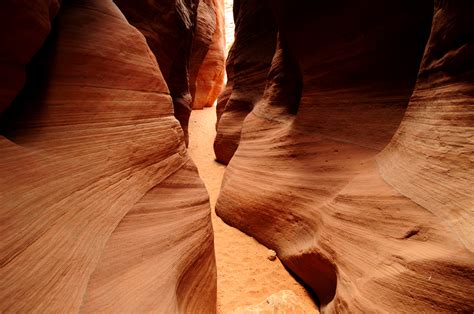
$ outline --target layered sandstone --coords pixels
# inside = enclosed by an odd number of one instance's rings
[[[224,21],[223,0],[218,0],[154,1],[140,2],[125,0],[116,0],[117,4],[132,25],[138,28],[145,36],[150,47],[156,58],[172,96],[176,118],[179,120],[185,135],[186,143],[188,143],[188,126],[190,113],[193,108],[200,109],[206,106],[212,106],[222,89],[224,82],[224,47],[225,43],[224,32]]]
[[[51,28],[51,21],[54,17],[59,7],[59,0],[52,1],[36,0],[23,0],[19,1],[11,0],[5,0],[0,3],[0,20],[3,27],[0,28],[0,37],[2,40],[2,49],[0,49],[0,71],[2,74],[0,77],[0,113],[9,106],[12,101],[23,86],[26,78],[25,71],[25,67],[39,48],[40,48],[47,36]]]
[[[377,159],[382,177],[396,189],[433,213],[445,222],[467,249],[474,251],[474,203],[473,192],[474,166],[472,157],[474,152],[474,59],[474,22],[471,17],[474,12],[474,5],[471,1],[447,2],[439,1],[436,6],[430,40],[418,76],[418,80],[403,120],[392,140]]]
[[[183,131],[174,116],[170,93],[159,67],[142,34],[129,24],[111,0],[71,0],[62,3],[50,36],[29,66],[27,86],[3,114],[0,123],[0,209],[1,217],[0,278],[0,312],[214,312],[216,303],[216,275],[210,211],[207,194],[194,166],[186,152]],[[33,13],[25,7],[31,3],[17,1],[12,15],[19,11],[30,14],[22,17],[28,23],[12,23],[10,32],[30,35],[19,30],[34,28],[38,19],[46,24],[52,15],[46,9]],[[33,55],[41,43],[25,41],[18,46],[2,46],[2,50],[28,46],[28,55]],[[47,26],[40,30],[45,38]],[[53,1],[43,1],[43,8]]]
[[[199,109],[212,106],[223,89],[225,72],[225,61],[224,12],[224,0],[203,0],[199,3],[196,30],[193,42],[190,64],[190,89],[193,101],[192,108]]]
[[[126,0],[116,0],[115,2],[130,23],[136,27],[145,37],[150,48],[156,58],[173,100],[175,116],[180,123],[185,135],[186,143],[188,139],[187,131],[192,102],[192,98],[189,87],[189,61],[191,54],[191,48],[196,24],[198,0],[175,1],[171,0],[134,1]]]
[[[279,38],[263,97],[244,120],[239,146],[227,169],[216,209],[218,215],[228,223],[241,229],[277,252],[279,258],[316,293],[323,310],[334,312],[437,312],[444,311],[471,312],[474,307],[474,254],[472,250],[473,208],[472,186],[473,122],[473,26],[471,18],[474,8],[470,1],[449,2],[437,1],[434,7],[432,1],[401,1],[393,3],[370,1],[318,3],[306,2],[299,7],[282,0],[272,2]],[[239,70],[233,67],[233,76],[239,76]],[[225,149],[217,147],[216,157]],[[233,151],[234,143],[225,148]]]
[[[265,86],[265,81],[273,56],[276,44],[277,33],[274,18],[271,12],[267,1],[251,0],[235,1],[234,9],[235,31],[236,37],[228,56],[226,66],[228,80],[225,89],[218,99],[217,108],[218,112],[217,133],[214,145],[217,160],[222,163],[227,164],[232,157],[239,143],[242,122],[258,101],[262,98]]]

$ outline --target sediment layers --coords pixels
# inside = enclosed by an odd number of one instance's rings
[[[172,98],[159,67],[142,34],[129,24],[112,1],[73,0],[62,3],[49,37],[28,67],[28,83],[1,117],[0,158],[1,247],[0,252],[0,310],[7,312],[151,311],[166,312],[214,312],[216,304],[216,272],[208,196],[195,167],[186,152],[183,132],[173,113]],[[51,16],[45,15],[39,19],[49,20]],[[23,24],[13,25],[23,29]]]
[[[226,222],[242,230],[276,251],[280,259],[318,295],[322,310],[333,312],[397,311],[401,312],[472,311],[474,302],[471,291],[474,287],[472,240],[473,206],[472,188],[473,176],[472,154],[473,116],[472,70],[473,44],[472,23],[468,17],[474,10],[470,2],[449,3],[438,1],[433,5],[432,1],[384,3],[372,1],[291,4],[286,1],[274,1],[271,5],[279,33],[277,46],[262,98],[239,126],[243,131],[238,141],[216,148],[217,159],[226,148],[231,151],[238,147],[228,166],[216,208],[217,214]],[[224,126],[218,123],[217,131],[225,134]],[[240,71],[233,67],[233,75],[238,76]]]

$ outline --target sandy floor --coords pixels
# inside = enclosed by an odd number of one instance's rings
[[[317,312],[315,305],[304,288],[287,272],[278,259],[271,261],[267,258],[269,254],[269,250],[255,240],[236,229],[227,225],[215,215],[214,207],[220,188],[221,181],[226,167],[214,161],[214,155],[212,146],[215,133],[215,124],[216,118],[215,107],[192,112],[189,125],[190,141],[189,152],[199,169],[200,175],[204,182],[210,195],[212,211],[212,219],[215,236],[215,243],[218,278],[218,313],[229,313],[241,306],[254,305],[262,302],[269,296],[282,290],[292,290],[296,295],[304,308],[309,312]]]

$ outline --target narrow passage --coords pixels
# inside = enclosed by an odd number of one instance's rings
[[[243,307],[255,306],[261,303],[265,304],[267,298],[273,294],[286,295],[281,291],[288,290],[293,291],[298,305],[298,309],[304,309],[304,313],[317,313],[317,308],[306,290],[291,276],[278,259],[272,261],[268,259],[269,250],[251,237],[226,224],[215,214],[214,208],[225,169],[226,167],[214,161],[213,144],[215,135],[216,107],[192,111],[189,126],[189,134],[190,138],[189,153],[197,166],[201,177],[204,182],[209,193],[212,212],[212,221],[215,239],[215,249],[217,264],[217,286],[218,292],[217,307],[218,313],[230,313],[238,309],[243,311]],[[287,308],[291,313],[291,308]]]

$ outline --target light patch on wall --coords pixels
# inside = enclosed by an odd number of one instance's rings
[[[225,8],[225,28],[226,50],[226,54],[228,53],[234,41],[234,31],[235,27],[233,13],[233,0],[224,0]]]

